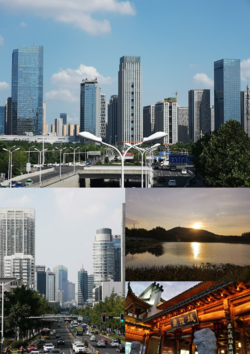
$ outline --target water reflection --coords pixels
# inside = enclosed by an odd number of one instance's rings
[[[200,252],[200,244],[196,242],[192,242],[191,244],[191,248],[194,256],[194,259],[198,259],[197,258]]]

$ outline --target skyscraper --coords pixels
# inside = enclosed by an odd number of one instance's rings
[[[215,120],[215,130],[218,130],[221,125],[231,119],[241,122],[240,105],[240,59],[223,59],[218,61],[214,62],[214,98]]]
[[[30,255],[35,258],[35,210],[30,208],[12,209],[4,208],[0,208],[0,278],[4,276],[4,256],[12,256],[16,254]]]
[[[143,137],[147,137],[154,133],[155,119],[155,106],[153,105],[143,106]]]
[[[108,105],[108,120],[106,128],[106,142],[110,144],[114,145],[116,144],[117,132],[117,128],[118,108],[118,96],[116,95],[112,95],[110,98]]]
[[[85,271],[83,267],[82,268],[78,273],[78,306],[82,306],[87,301],[88,297],[88,274],[86,270]]]
[[[69,282],[68,280],[68,301],[75,300],[75,283]]]
[[[43,133],[46,133],[46,102],[43,102]]]
[[[113,238],[114,246],[114,252],[115,268],[114,281],[120,282],[121,280],[121,236],[117,235],[116,234]]]
[[[194,142],[198,141],[204,135],[211,132],[211,123],[210,100],[210,89],[196,89],[194,90],[190,90],[188,94],[189,100],[189,131],[190,139]]]
[[[11,110],[11,106],[12,98],[10,97],[8,97],[7,101],[5,103],[5,107],[6,111],[5,118],[6,119],[5,124],[5,134],[8,135],[12,135],[12,121]]]
[[[105,94],[101,94],[100,97],[100,136],[105,142],[106,134],[106,96]]]
[[[25,255],[22,253],[15,253],[14,255],[4,256],[4,277],[7,278],[13,278],[11,277],[22,279],[23,284],[28,286],[28,288],[35,288],[35,275],[34,268],[35,266],[34,261],[34,257],[30,255]]]
[[[130,56],[123,56],[120,61],[118,76],[118,143],[121,144],[125,142],[133,142],[133,143],[141,141],[143,136],[143,121],[142,98],[142,74],[140,57]]]
[[[92,302],[92,294],[94,286],[94,275],[92,274],[93,275],[88,275],[88,296],[87,300],[90,302]]]
[[[4,135],[5,133],[5,122],[6,118],[5,117],[5,113],[6,111],[5,106],[0,106],[0,135]]]
[[[154,127],[155,132],[157,132],[161,131],[167,133],[167,136],[162,139],[159,140],[159,142],[164,143],[174,143],[178,142],[178,134],[177,111],[177,101],[175,97],[164,98],[164,102],[157,102],[155,105],[155,129]]]
[[[57,136],[62,136],[63,130],[63,119],[61,118],[56,118],[55,121],[55,131]]]
[[[93,244],[93,267],[94,279],[95,285],[99,285],[103,282],[107,281],[114,280],[115,272],[114,248],[114,243],[112,239],[112,230],[107,228],[103,228],[96,231],[95,241]]]
[[[86,131],[91,133],[100,138],[100,113],[101,91],[98,85],[97,79],[91,80],[86,79],[82,81],[80,88],[80,132]]]
[[[39,265],[35,267],[35,279],[36,287],[35,287],[37,291],[41,294],[45,295],[46,297],[46,270],[45,266],[41,266]]]
[[[56,274],[53,272],[48,268],[46,272],[46,299],[49,301],[54,301],[56,300],[55,295],[56,297]]]
[[[241,104],[241,124],[242,128],[248,135],[250,138],[250,93],[246,91],[242,91],[240,92]],[[247,112],[247,105],[248,107],[248,115]]]
[[[67,126],[67,113],[60,113],[60,118],[64,119],[63,120],[63,124],[66,124]]]
[[[31,47],[25,47],[13,50],[12,59],[12,134],[24,135],[27,132],[31,132],[35,135],[41,134],[43,130],[43,46],[33,46]]]
[[[189,135],[189,112],[188,107],[177,107],[177,112],[178,130],[178,142],[187,143],[189,143],[190,140]]]
[[[67,302],[68,280],[68,270],[65,266],[61,265],[59,265],[53,268],[53,272],[55,273],[56,278],[56,290],[64,291],[64,295],[63,298],[64,302]]]

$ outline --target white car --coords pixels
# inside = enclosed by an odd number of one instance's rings
[[[79,341],[74,341],[72,345],[73,350],[74,352],[77,345],[81,345],[83,344]]]
[[[82,344],[77,344],[75,347],[75,353],[86,353],[86,347]]]
[[[90,341],[96,341],[96,338],[93,334],[90,338]]]
[[[120,345],[119,341],[112,341],[110,344],[110,346],[114,347],[118,347]]]
[[[181,173],[183,174],[187,174],[187,170],[186,169],[182,169]]]
[[[100,340],[100,341],[97,342],[96,346],[99,347],[106,347],[106,343],[105,342]]]
[[[43,349],[44,353],[49,352],[53,349],[54,349],[54,345],[51,343],[46,343],[43,347]]]

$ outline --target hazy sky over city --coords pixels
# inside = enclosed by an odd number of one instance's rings
[[[76,283],[77,281],[77,273],[83,265],[90,275],[93,271],[93,243],[95,239],[96,230],[102,228],[110,228],[113,235],[121,235],[121,204],[125,202],[125,194],[123,189],[43,189],[33,189],[11,189],[5,190],[1,189],[0,198],[0,206],[12,208],[34,208],[36,215],[36,265],[44,265],[52,270],[56,265],[65,265],[68,269],[68,279]]]
[[[164,300],[168,300],[174,297],[192,287],[200,283],[201,282],[180,282],[174,281],[176,282],[156,282],[160,285],[162,285],[164,290],[161,296]],[[133,292],[138,296],[150,285],[153,283],[151,282],[138,282],[134,281],[136,282],[130,282],[130,286],[131,286]],[[129,282],[126,282],[126,287],[125,291],[127,295],[128,283]]]
[[[126,226],[130,227],[151,229],[158,226],[162,227],[168,230],[178,226],[185,227],[192,227],[198,229],[203,229],[221,235],[240,235],[244,232],[250,232],[250,188],[220,188],[184,188],[168,189],[158,189],[126,190]]]
[[[211,89],[211,104],[213,104],[213,62],[223,58],[241,59],[241,85],[244,90],[250,75],[250,52],[244,35],[249,31],[250,0],[244,0],[228,0],[177,0],[173,1],[167,0],[135,0],[131,1],[113,0],[70,0],[0,0],[0,56],[1,60],[0,75],[0,106],[4,105],[6,98],[11,95],[11,71],[12,51],[23,46],[44,45],[44,99],[47,103],[47,120],[50,124],[63,112],[69,113],[69,123],[79,123],[79,113],[80,81],[86,78],[92,79],[97,77],[102,93],[105,93],[108,101],[110,96],[118,93],[118,83],[117,74],[119,67],[119,58],[125,55],[141,56],[143,76],[143,105],[154,104],[178,91],[178,104],[187,107],[188,89]]]

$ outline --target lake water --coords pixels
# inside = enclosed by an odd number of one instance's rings
[[[190,243],[186,242],[168,242],[166,243],[162,243],[163,247],[163,255],[159,256],[155,256],[148,252],[135,254],[134,255],[128,254],[126,257],[126,266],[135,266],[133,267],[148,266],[178,265],[189,265],[205,263],[213,263],[217,264],[224,263],[229,263],[237,265],[250,265],[250,245],[244,244],[210,243],[202,243],[194,242]]]

